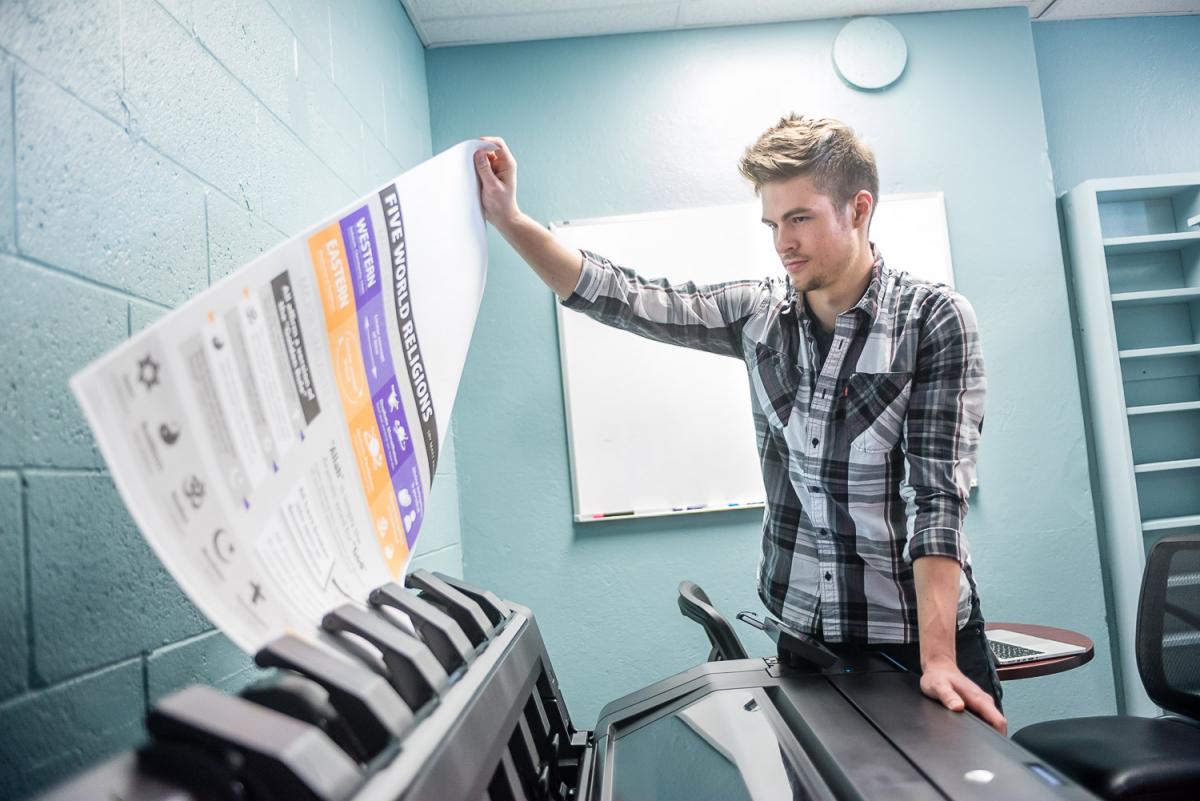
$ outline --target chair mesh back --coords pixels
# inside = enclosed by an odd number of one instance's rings
[[[1141,591],[1137,635],[1137,664],[1146,691],[1154,702],[1168,711],[1194,718],[1200,719],[1200,534],[1165,538],[1156,543],[1149,554]]]

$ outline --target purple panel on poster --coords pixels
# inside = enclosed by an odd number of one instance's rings
[[[393,485],[396,490],[400,512],[406,535],[406,540],[410,550],[414,548],[423,520],[425,499],[422,492],[419,472],[415,458],[411,458],[402,465],[401,469],[393,478]]]
[[[373,398],[376,419],[384,446],[390,476],[396,474],[402,463],[413,455],[413,442],[400,397],[398,384],[393,376]]]
[[[340,220],[340,224],[348,260],[356,302],[361,307],[367,300],[380,295],[379,266],[368,206],[363,206]]]
[[[394,376],[394,367],[391,357],[388,337],[384,328],[386,322],[383,302],[381,296],[377,296],[365,304],[358,306],[357,313],[363,362],[371,393],[375,396]]]

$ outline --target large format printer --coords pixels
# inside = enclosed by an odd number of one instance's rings
[[[518,801],[672,801],[794,799],[808,801],[1082,800],[1095,797],[970,715],[953,713],[920,695],[915,677],[886,662],[844,663],[816,644],[793,639],[787,644],[812,657],[809,669],[781,665],[775,658],[746,658],[730,626],[694,584],[681,583],[680,608],[703,626],[714,648],[710,661],[608,703],[591,729],[577,729],[569,716],[532,611],[442,574],[415,571],[405,581],[415,594],[393,583],[375,590],[366,609],[349,604],[331,612],[322,625],[342,654],[285,635],[255,655],[260,666],[279,668],[275,676],[234,696],[197,684],[165,698],[147,715],[149,742],[42,796],[45,801],[116,799],[124,801]],[[770,619],[764,626],[775,640],[793,635]],[[396,615],[407,617],[415,636]]]

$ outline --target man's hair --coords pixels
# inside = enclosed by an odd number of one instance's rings
[[[752,183],[757,194],[765,183],[785,180],[801,175],[811,176],[816,190],[833,198],[839,209],[851,200],[859,190],[868,190],[878,202],[879,179],[874,157],[869,147],[856,136],[852,129],[840,121],[830,118],[815,119],[792,113],[764,132],[746,151],[739,165],[740,173]]]

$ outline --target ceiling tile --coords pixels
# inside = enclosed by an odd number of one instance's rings
[[[1004,6],[1025,7],[1031,0],[811,0],[803,4],[790,0],[761,0],[749,4],[742,0],[684,0],[679,24],[686,26],[728,25],[872,15],[949,11]]]
[[[431,20],[462,17],[504,16],[514,14],[552,14],[568,11],[591,10],[603,11],[623,6],[648,5],[647,0],[407,0],[408,9],[425,20]]]
[[[1087,18],[1129,16],[1183,14],[1200,14],[1200,0],[1057,0],[1046,12],[1039,17],[1039,21]]]
[[[803,0],[581,0],[401,0],[426,47],[490,43],[622,33],[872,15],[936,12],[1001,7],[1027,7],[1031,18],[1044,21],[1081,18],[1200,13],[1200,0]]]
[[[429,47],[599,35],[669,29],[675,27],[678,5],[675,0],[665,2],[628,6],[597,8],[539,14],[490,15],[452,19],[439,19],[424,21],[421,26],[429,38]]]

